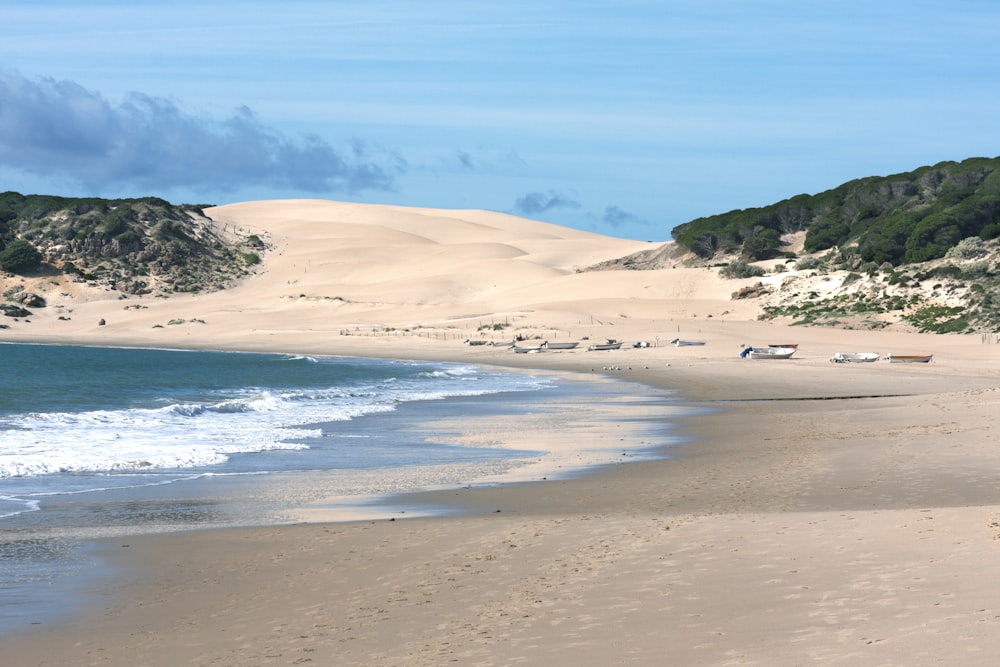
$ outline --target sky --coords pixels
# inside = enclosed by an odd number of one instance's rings
[[[265,199],[308,198],[453,209],[488,209],[621,238],[664,242],[675,226],[702,216],[770,204],[798,194],[821,192],[858,177],[891,175],[947,160],[1000,156],[1000,4],[994,0],[618,0],[605,2],[588,0],[273,0],[5,0],[0,7],[0,191],[113,198],[155,196],[177,203],[218,204]]]

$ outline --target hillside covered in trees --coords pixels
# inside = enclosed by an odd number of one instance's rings
[[[959,162],[943,162],[893,176],[860,178],[815,195],[799,195],[765,207],[740,210],[696,219],[675,228],[672,235],[678,244],[706,259],[721,255],[739,255],[748,262],[784,256],[783,236],[805,231],[804,252],[811,253],[852,246],[862,261],[896,266],[941,258],[963,239],[975,236],[988,241],[1000,236],[1000,158],[972,158]]]
[[[675,242],[592,268],[603,270],[650,270],[683,263],[717,270],[722,278],[756,281],[734,290],[733,299],[755,299],[762,317],[790,324],[872,329],[891,327],[938,333],[1000,333],[1000,158],[973,158],[959,162],[943,162],[893,176],[860,178],[816,195],[799,195],[764,207],[739,210],[692,220],[673,229]]]
[[[235,231],[222,228],[207,217],[199,206],[175,205],[154,197],[131,199],[69,198],[5,192],[0,195],[0,269],[9,273],[52,272],[68,274],[79,281],[128,294],[163,294],[221,289],[234,279],[244,276],[259,262],[259,253],[265,244],[255,236],[242,237]]]

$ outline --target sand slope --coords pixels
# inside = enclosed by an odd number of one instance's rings
[[[3,335],[8,338],[91,339],[111,343],[131,341],[158,344],[217,345],[255,337],[284,347],[295,336],[299,344],[356,328],[355,334],[368,334],[377,329],[424,329],[425,334],[472,336],[481,325],[508,324],[500,338],[512,338],[515,331],[527,336],[594,333],[599,337],[602,323],[638,318],[663,320],[675,316],[723,314],[740,308],[727,300],[734,285],[721,283],[705,270],[579,272],[590,266],[650,247],[648,243],[617,239],[486,211],[449,211],[304,200],[234,204],[206,210],[209,216],[227,227],[258,234],[272,245],[259,274],[224,292],[197,296],[179,295],[168,300],[87,294],[52,280],[47,294],[51,307],[34,314],[34,326],[19,322]],[[178,335],[169,321],[197,322]],[[742,314],[753,316],[744,304]]]

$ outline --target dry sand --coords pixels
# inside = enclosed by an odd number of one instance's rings
[[[675,390],[705,413],[683,418],[678,429],[690,439],[666,460],[610,466],[584,478],[431,492],[400,501],[452,503],[464,516],[328,523],[137,537],[104,545],[124,571],[89,613],[4,640],[4,663],[21,665],[538,665],[861,665],[994,664],[1000,647],[1000,463],[997,455],[1000,348],[975,337],[783,327],[757,321],[752,303],[729,300],[740,281],[721,281],[707,269],[583,273],[577,269],[650,247],[492,213],[411,209],[311,201],[227,205],[210,211],[214,218],[264,236],[276,246],[259,275],[224,293],[159,299],[97,300],[66,285],[52,285],[49,308],[0,332],[2,340],[254,350],[451,360],[612,376]],[[660,341],[661,347],[521,355],[496,347],[461,345],[466,338],[508,340],[515,333],[555,340]],[[934,364],[830,364],[834,351],[935,353]],[[796,358],[786,361],[740,361],[739,345],[799,342]],[[540,449],[557,438],[552,429],[510,427],[509,442],[533,440]],[[675,336],[705,340],[704,347],[667,347]],[[471,441],[478,425],[461,421]]]

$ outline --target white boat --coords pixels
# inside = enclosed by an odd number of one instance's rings
[[[705,345],[705,341],[698,341],[684,340],[677,338],[669,342],[676,347],[687,346],[701,346]]]
[[[588,346],[588,351],[609,350],[616,350],[620,349],[623,343],[613,339],[608,339],[607,343],[599,344],[592,344]]]
[[[516,343],[512,345],[512,348],[515,353],[535,353],[543,351],[546,346],[546,342],[533,345],[519,345]]]
[[[878,361],[880,358],[880,354],[876,352],[837,352],[829,360],[835,363],[869,363]]]
[[[744,349],[740,354],[741,357],[755,359],[788,359],[794,354],[797,348],[793,347],[784,347],[768,346],[766,347],[749,347]]]
[[[571,342],[547,342],[545,345],[548,350],[565,350],[574,349],[580,344],[576,340]]]
[[[933,356],[932,354],[924,355],[895,355],[890,353],[887,357],[890,363],[928,363],[932,360]]]

